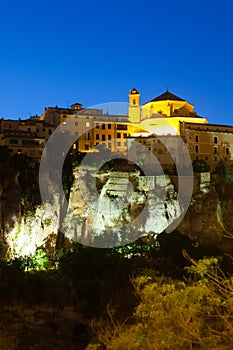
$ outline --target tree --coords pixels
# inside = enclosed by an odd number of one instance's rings
[[[194,160],[192,164],[193,166],[193,171],[196,172],[200,173],[203,172],[209,172],[210,168],[208,164],[207,165],[206,161],[202,160],[195,160],[195,162]]]
[[[121,321],[115,319],[113,309],[108,307],[108,320],[95,321],[91,323],[92,328],[97,334],[101,342],[110,350],[137,350],[142,349],[155,350],[178,350],[189,349],[222,350],[231,349],[233,338],[233,282],[232,278],[226,278],[220,269],[216,258],[204,259],[197,262],[187,257],[193,265],[187,269],[191,277],[186,282],[162,277],[156,277],[155,273],[138,277],[132,280],[136,292],[140,299],[134,314],[127,320]]]

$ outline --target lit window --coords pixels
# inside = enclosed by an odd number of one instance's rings
[[[90,127],[90,122],[86,122],[86,127]]]

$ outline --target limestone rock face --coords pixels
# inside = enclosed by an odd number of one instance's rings
[[[37,248],[45,246],[51,239],[49,238],[53,237],[52,244],[54,250],[56,242],[54,238],[57,234],[59,226],[59,213],[60,209],[59,196],[54,188],[52,195],[53,201],[49,203],[43,203],[35,207],[35,210],[26,211],[21,215],[23,200],[20,186],[18,182],[17,174],[12,171],[11,177],[8,175],[7,180],[1,181],[0,186],[0,204],[1,214],[0,219],[1,237],[1,258],[11,258],[17,256],[22,256],[33,255],[36,251]],[[9,174],[9,169],[7,169],[7,174]],[[4,175],[3,172],[0,173]]]
[[[93,170],[79,167],[74,172],[75,179],[71,189],[67,212],[64,221],[61,220],[62,205],[61,194],[54,187],[50,186],[52,200],[36,206],[34,211],[21,213],[23,200],[17,173],[12,170],[6,174],[2,168],[0,172],[0,241],[2,258],[16,256],[33,255],[38,247],[46,247],[50,255],[55,252],[58,232],[60,228],[69,242],[77,242],[88,245],[93,245],[93,241],[102,239],[107,236],[111,243],[107,246],[112,246],[127,243],[145,235],[152,233],[156,235],[167,229],[170,225],[178,220],[183,211],[182,203],[178,202],[178,179],[173,176],[142,176],[137,172],[114,172],[110,170],[103,174],[96,174]],[[210,174],[195,175],[193,196],[187,213],[177,228],[181,233],[200,243],[216,245],[228,253],[233,253],[233,195],[233,185],[218,184],[210,178]]]
[[[208,244],[216,246],[226,253],[233,254],[233,210],[232,212],[233,204],[233,184],[221,184],[213,179],[205,180],[209,177],[203,176],[203,181],[200,182],[200,191],[195,191],[190,206],[186,215],[178,228],[181,233],[188,236],[192,239],[204,244]]]
[[[20,183],[19,185],[18,177],[19,173],[12,169],[8,167],[0,166],[0,233],[0,257],[5,258],[8,247],[9,239],[9,234],[14,228],[18,226],[21,220],[21,201],[22,197]]]
[[[172,183],[170,178],[166,176],[156,178],[151,176],[140,176],[139,173],[117,172],[110,172],[100,175],[92,173],[90,179],[90,169],[78,169],[79,176],[76,174],[74,183],[71,191],[69,205],[64,227],[67,237],[83,244],[92,245],[97,246],[93,242],[96,237],[107,236],[112,237],[119,232],[125,230],[122,236],[127,235],[129,242],[152,232],[158,234],[162,232],[175,220],[179,217],[182,210],[177,200],[177,194]],[[98,180],[98,191],[93,190],[93,178]],[[116,236],[116,243],[119,243],[120,236]],[[110,246],[118,245],[111,242]]]
[[[162,232],[181,216],[183,209],[177,198],[178,193],[177,178],[165,176],[141,176],[137,173],[109,172],[101,175],[91,174],[98,180],[99,192],[96,197],[88,190],[86,172],[82,168],[80,177],[76,177],[71,192],[68,213],[66,220],[66,232],[70,239],[74,239],[81,243],[89,243],[93,236],[100,236],[107,232],[111,233],[125,225],[129,225],[131,231],[138,229],[140,236],[146,235],[152,232],[158,234]],[[209,173],[195,174],[193,196],[187,213],[177,228],[183,234],[200,243],[217,245],[226,252],[233,252],[233,215],[232,211],[233,205],[233,186],[221,184],[215,186]],[[85,191],[79,190],[85,187]]]

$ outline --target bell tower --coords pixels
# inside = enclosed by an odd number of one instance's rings
[[[138,90],[134,88],[131,91],[130,89],[129,98],[129,105],[128,112],[129,122],[134,123],[140,123],[140,94]]]

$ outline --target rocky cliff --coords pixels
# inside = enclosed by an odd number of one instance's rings
[[[109,171],[96,174],[90,169],[78,168],[74,171],[75,179],[71,189],[67,213],[62,228],[67,240],[95,246],[113,246],[135,240],[141,236],[152,233],[156,235],[167,229],[182,213],[182,204],[178,199],[179,186],[177,176],[142,176],[137,172],[119,172]],[[2,168],[0,179],[0,197],[1,215],[0,219],[1,231],[1,248],[2,256],[22,256],[34,254],[38,247],[46,247],[51,255],[55,250],[59,230],[60,212],[60,194],[52,186],[51,201],[37,205],[33,211],[22,210],[23,206],[22,192],[18,180],[18,173],[12,170],[7,177]],[[233,253],[233,224],[232,201],[233,185],[219,184],[217,179],[207,174],[195,174],[193,195],[188,211],[177,229],[183,234],[200,243],[217,245],[227,253]]]

